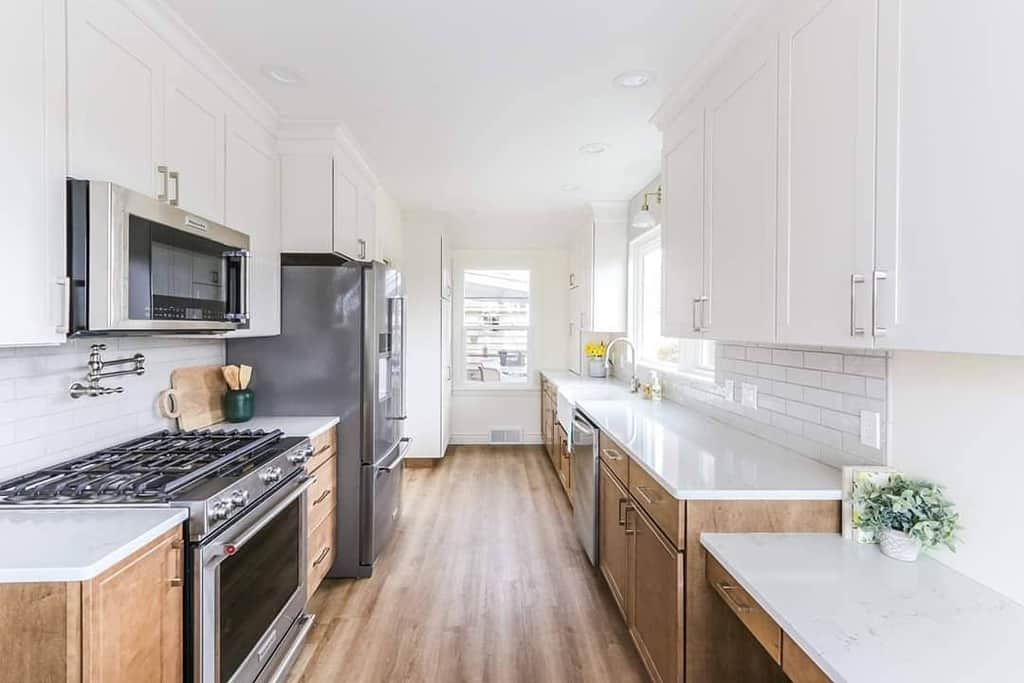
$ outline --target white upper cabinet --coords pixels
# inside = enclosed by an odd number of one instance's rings
[[[224,222],[225,200],[225,175],[226,125],[228,101],[223,93],[197,70],[180,57],[172,53],[167,63],[164,97],[164,160],[171,175],[168,200],[184,209],[218,222]]]
[[[334,157],[334,204],[333,227],[333,251],[355,259],[365,258],[366,246],[360,243],[359,207],[360,191],[357,175],[343,157]]]
[[[162,191],[163,178],[156,168],[163,164],[163,107],[164,69],[169,49],[152,30],[124,6],[109,0],[77,0],[68,3],[67,36],[67,114],[68,174],[79,179],[109,181],[154,197]]]
[[[281,149],[281,212],[282,252],[303,253],[325,253],[333,251],[333,216],[334,208],[333,155],[327,151],[302,149]]]
[[[868,0],[817,0],[792,3],[782,27],[780,61],[781,84],[780,119],[780,222],[778,246],[778,338],[780,342],[836,346],[869,346],[875,214],[876,2]]]
[[[231,336],[264,336],[280,334],[280,271],[281,235],[279,204],[278,162],[275,141],[272,135],[239,110],[227,117],[226,174],[226,223],[250,234],[251,243],[251,290],[252,322],[249,329],[236,332]]]
[[[663,162],[663,186],[665,190],[661,234],[663,259],[662,276],[662,335],[669,337],[700,337],[706,308],[704,294],[704,110],[699,102],[687,109],[666,129]]]
[[[706,209],[705,272],[707,308],[703,321],[704,330],[717,339],[766,342],[774,340],[776,210],[778,69],[776,39],[773,35],[767,39],[756,39],[721,68],[708,84],[706,99],[706,168],[705,203]]]
[[[373,260],[377,253],[376,209],[374,187],[363,182],[363,186],[360,190],[358,200],[357,233],[358,259],[363,260]]]
[[[962,3],[933,1],[882,3],[879,75],[879,146],[877,270],[888,276],[878,284],[878,345],[892,348],[1024,355],[1024,230],[1021,226],[1020,198],[1024,180],[1021,152],[1024,148],[1024,91],[1019,82],[1024,49],[1019,30],[1024,23],[1024,3],[989,0]]]
[[[65,238],[65,121],[64,116],[65,56],[63,0],[44,0],[33,2],[5,2],[0,7],[0,56],[6,72],[3,93],[0,97],[0,127],[5,137],[4,152],[0,157],[0,199],[4,208],[0,221],[3,247],[0,251],[0,267],[6,284],[0,292],[0,345],[61,344],[66,323]]]
[[[584,321],[583,329],[595,332],[610,333],[624,333],[626,329],[626,303],[628,288],[627,244],[628,203],[620,201],[591,202],[593,214],[593,224],[590,245],[584,244],[583,253],[589,256],[589,266],[580,282],[585,300],[589,300],[589,319]]]

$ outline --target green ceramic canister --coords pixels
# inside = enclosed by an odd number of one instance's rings
[[[225,416],[228,421],[234,423],[244,422],[249,420],[253,417],[254,411],[254,394],[252,390],[248,389],[240,390],[228,390],[224,397],[224,406]]]

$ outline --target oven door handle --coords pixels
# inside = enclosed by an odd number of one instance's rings
[[[233,555],[265,527],[281,512],[309,489],[318,480],[314,475],[300,478],[301,484],[285,498],[264,514],[261,519],[233,541],[224,543],[209,557],[208,564],[221,558]]]

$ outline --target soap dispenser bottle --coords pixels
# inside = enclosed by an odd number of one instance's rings
[[[655,401],[660,401],[663,397],[663,389],[660,377],[656,371],[651,371],[651,398]]]

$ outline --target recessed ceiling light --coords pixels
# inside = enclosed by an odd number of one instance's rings
[[[261,68],[262,73],[268,78],[278,83],[286,85],[294,85],[302,82],[302,76],[294,70],[288,67],[280,65],[263,65]]]
[[[561,186],[561,190],[565,192],[575,192],[581,189],[581,185],[572,183],[568,183]]]
[[[645,86],[651,81],[652,77],[650,72],[639,70],[635,70],[622,73],[613,79],[613,84],[619,87],[626,88],[637,88]]]
[[[593,142],[582,145],[578,149],[579,152],[585,154],[599,154],[605,152],[609,148],[605,144],[597,142]]]

